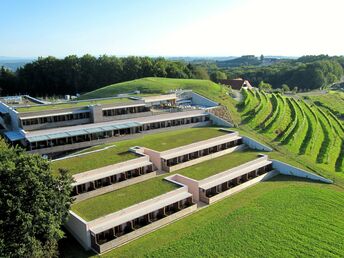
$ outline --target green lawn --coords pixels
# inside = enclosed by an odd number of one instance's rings
[[[68,169],[69,173],[72,175],[94,169],[114,164],[139,157],[134,154],[128,151],[119,151],[115,147],[89,154],[86,154],[79,156],[56,161],[52,162],[51,165],[52,170],[55,175],[58,173],[59,168],[63,168]]]
[[[344,197],[344,190],[334,185],[323,184],[300,180],[292,177],[279,176],[269,181],[260,183],[227,199],[221,201],[170,225],[149,234],[103,255],[105,257],[282,257],[344,257],[344,205],[342,201]],[[60,252],[63,257],[88,257],[93,254],[82,251],[76,244],[61,247]]]
[[[164,182],[161,177],[157,177],[146,181],[105,194],[92,198],[88,199],[72,205],[71,210],[86,220],[90,221],[100,217],[114,212],[138,203],[155,197],[178,188],[177,185],[164,180]]]
[[[146,135],[133,139],[104,145],[100,145],[86,150],[85,151],[95,150],[115,145],[115,146],[105,150],[73,158],[52,162],[52,171],[56,174],[59,168],[66,168],[73,174],[84,172],[93,169],[113,164],[135,158],[136,156],[128,152],[128,148],[135,146],[142,146],[156,150],[161,151],[208,139],[226,134],[226,132],[221,131],[217,128],[209,127],[203,128],[191,128],[148,135]]]
[[[241,151],[235,152],[204,162],[195,165],[176,171],[176,173],[198,180],[201,180],[208,177],[238,166],[254,159],[258,158],[258,154],[263,152],[251,150]]]
[[[112,104],[129,102],[133,102],[134,100],[127,98],[114,98],[112,99],[97,100],[87,101],[82,101],[66,103],[57,104],[41,105],[35,105],[28,107],[23,107],[17,108],[15,109],[19,112],[33,112],[49,110],[53,110],[71,108],[81,107],[85,107],[89,105],[102,104]]]

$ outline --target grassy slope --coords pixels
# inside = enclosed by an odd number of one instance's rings
[[[179,130],[160,133],[152,135],[146,135],[130,140],[101,145],[87,149],[87,151],[100,149],[109,146],[116,146],[111,148],[97,152],[63,160],[52,162],[52,168],[54,173],[56,174],[59,168],[67,168],[70,172],[72,174],[80,173],[89,170],[113,164],[135,158],[137,157],[129,152],[128,151],[129,148],[135,146],[142,146],[156,150],[161,151],[168,149],[177,147],[210,138],[224,135],[225,133],[218,130],[214,127],[207,128],[191,128]]]

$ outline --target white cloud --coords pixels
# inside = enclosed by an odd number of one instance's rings
[[[209,16],[186,25],[171,32],[160,41],[155,43],[150,52],[162,55],[232,55],[255,54],[295,56],[307,54],[344,54],[344,33],[341,13],[344,9],[344,1],[340,0],[315,1],[305,0],[291,0],[287,1],[275,0],[262,0],[258,1],[250,0],[236,5],[219,13],[214,13]]]

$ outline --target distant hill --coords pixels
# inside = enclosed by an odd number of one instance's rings
[[[15,71],[26,64],[31,62],[35,60],[34,58],[26,58],[12,57],[0,56],[0,67],[4,66],[6,68],[12,71]]]

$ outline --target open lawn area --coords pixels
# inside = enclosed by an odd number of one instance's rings
[[[344,205],[342,201],[344,197],[344,190],[334,185],[323,184],[300,180],[296,178],[284,176],[279,176],[269,181],[260,183],[227,199],[221,201],[183,219],[103,255],[105,257],[235,257],[344,257]],[[61,246],[60,250],[62,257],[88,257],[93,254],[83,251],[77,244],[71,245],[68,240],[68,245]]]
[[[238,166],[255,159],[258,158],[258,154],[263,152],[251,150],[246,150],[244,151],[239,151],[235,152],[204,162],[195,165],[176,171],[176,173],[198,180],[202,180],[203,179],[219,173]]]
[[[59,168],[64,168],[68,169],[68,170],[71,175],[102,167],[136,158],[139,157],[138,156],[128,151],[119,151],[115,148],[109,148],[104,150],[70,158],[55,161],[51,163],[52,170],[54,174],[57,174]]]
[[[22,107],[16,108],[17,111],[21,113],[22,112],[33,112],[49,110],[54,110],[70,108],[83,107],[85,107],[89,105],[102,104],[113,104],[122,103],[133,102],[134,100],[127,98],[113,98],[111,99],[96,100],[84,101],[80,101],[65,103],[60,103],[44,105],[34,105],[26,107]]]
[[[52,162],[52,171],[56,174],[59,168],[67,168],[71,174],[79,173],[124,161],[135,158],[136,156],[128,151],[129,148],[135,146],[142,146],[156,150],[161,151],[178,147],[200,141],[227,134],[226,133],[213,127],[207,127],[203,128],[191,128],[165,132],[161,133],[140,136],[137,138],[104,145],[100,145],[83,151],[91,151],[111,146],[115,146],[110,148],[97,152],[80,156]]]
[[[117,211],[135,204],[155,197],[173,190],[178,188],[179,186],[164,180],[160,177],[149,180],[105,194],[88,199],[72,205],[71,210],[80,216],[85,220],[90,221],[95,219]]]

